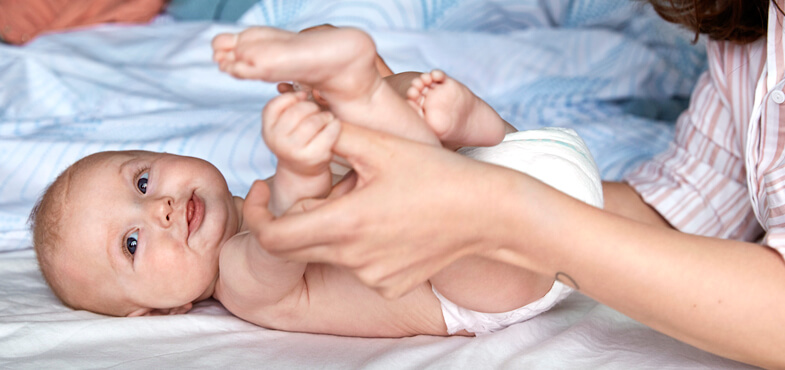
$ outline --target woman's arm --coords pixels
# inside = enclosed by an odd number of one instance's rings
[[[643,201],[640,195],[629,185],[625,183],[604,181],[603,185],[604,209],[608,212],[640,222],[656,226],[660,226],[669,228],[673,228],[656,210]]]
[[[648,225],[586,206],[529,179],[521,177],[526,184],[526,192],[518,191],[517,200],[542,202],[536,214],[508,208],[507,217],[524,217],[523,224],[537,225],[536,232],[497,244],[508,245],[493,252],[497,259],[555,276],[565,283],[576,285],[584,293],[655,329],[673,337],[719,355],[769,368],[779,368],[785,366],[781,350],[785,335],[781,328],[785,323],[785,312],[781,308],[785,301],[785,265],[780,255],[770,248],[750,243],[695,236],[657,226]],[[514,240],[528,240],[526,247]]]
[[[396,298],[461,256],[478,254],[557,278],[586,294],[659,331],[716,354],[765,367],[785,367],[780,351],[785,339],[785,309],[785,266],[780,256],[768,248],[753,244],[695,236],[640,222],[583,204],[528,176],[501,167],[480,163],[447,151],[345,124],[334,151],[350,160],[358,175],[336,187],[344,196],[304,202],[294,208],[305,211],[264,222],[259,244],[273,253],[303,261],[319,261],[341,265],[386,296]],[[637,206],[625,207],[624,199],[634,199],[626,185],[611,185],[608,189],[610,211],[644,220],[653,220],[651,208],[640,218]]]

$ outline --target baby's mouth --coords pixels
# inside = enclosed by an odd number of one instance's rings
[[[187,203],[186,212],[186,219],[188,226],[188,230],[187,241],[196,229],[198,229],[204,217],[204,212],[205,210],[203,201],[194,193]]]

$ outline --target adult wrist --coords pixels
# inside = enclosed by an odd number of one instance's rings
[[[549,229],[557,226],[554,218],[559,216],[553,210],[559,208],[554,206],[554,196],[558,196],[558,191],[528,175],[515,171],[506,169],[501,180],[495,180],[504,187],[497,192],[501,199],[497,201],[499,206],[493,214],[495,223],[499,225],[497,232],[489,234],[492,239],[488,242],[492,247],[483,252],[487,257],[505,263],[510,264],[542,274],[554,275],[549,266],[542,262],[548,259],[547,251],[559,233]]]

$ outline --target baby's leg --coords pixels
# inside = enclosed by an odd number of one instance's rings
[[[418,109],[426,122],[446,146],[450,147],[469,146],[490,146],[498,144],[502,140],[509,126],[488,104],[474,94],[465,86],[459,82],[447,76],[443,71],[434,70],[429,73],[423,73],[417,78],[412,80],[411,86],[407,92],[407,96],[412,106]]]
[[[299,34],[273,28],[257,27],[245,31],[237,35],[225,34],[217,36],[213,42],[216,60],[223,70],[239,78],[258,79],[270,82],[296,81],[318,90],[321,96],[329,105],[331,111],[339,118],[344,121],[392,133],[423,142],[438,144],[438,140],[419,115],[409,107],[408,103],[386,84],[377,70],[375,45],[369,35],[356,29],[344,28],[316,30]]]
[[[430,279],[431,283],[438,292],[451,301],[461,307],[479,312],[494,313],[510,311],[524,306],[543,297],[550,289],[554,281],[553,277],[545,277],[521,268],[476,256],[471,256],[460,259],[441,271]]]

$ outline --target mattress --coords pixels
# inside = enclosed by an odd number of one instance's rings
[[[324,23],[361,28],[372,35],[379,51],[394,71],[426,71],[438,67],[466,84],[520,130],[554,126],[572,128],[585,139],[605,179],[618,179],[640,162],[665,149],[672,137],[675,117],[684,108],[693,84],[706,65],[702,46],[690,44],[691,36],[662,21],[649,9],[636,2],[601,0],[516,1],[440,0],[349,1],[261,0],[235,24],[177,22],[165,14],[147,25],[104,25],[42,36],[24,47],[0,46],[0,367],[27,368],[60,367],[95,367],[448,368],[742,368],[746,365],[726,360],[664,336],[578,292],[544,314],[494,334],[476,338],[419,336],[399,339],[371,339],[282,332],[258,327],[230,315],[219,303],[210,300],[199,303],[188,315],[118,319],[66,308],[51,294],[38,271],[27,225],[28,213],[46,185],[72,162],[95,151],[129,149],[163,151],[205,158],[223,172],[233,194],[244,196],[253,180],[272,175],[276,161],[260,138],[260,110],[275,93],[275,85],[254,81],[239,81],[219,72],[211,60],[210,40],[215,34],[261,24],[293,30]]]

